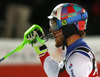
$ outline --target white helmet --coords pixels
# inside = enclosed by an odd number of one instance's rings
[[[55,31],[59,29],[61,27],[66,25],[73,24],[73,23],[76,24],[77,23],[76,27],[79,28],[77,29],[81,31],[86,29],[86,25],[88,16],[87,11],[86,13],[85,9],[78,5],[73,3],[62,3],[58,5],[53,9],[53,12],[52,10],[51,15],[47,17],[50,19],[50,26],[53,31]],[[53,20],[54,19],[56,20]]]

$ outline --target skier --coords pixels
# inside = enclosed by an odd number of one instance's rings
[[[83,38],[84,38],[86,33],[85,32],[87,21],[88,15],[85,9],[79,5],[74,3],[62,3],[58,5],[52,11],[50,16],[48,16],[50,25],[50,29],[49,29],[52,33],[52,34],[55,38],[55,45],[57,48],[62,46],[62,49],[65,49],[66,46],[66,52],[65,59],[60,63],[56,62],[50,55],[48,51],[48,49],[46,45],[45,46],[45,42],[43,43],[40,42],[43,41],[44,41],[44,33],[42,33],[37,29],[36,28],[35,32],[38,36],[38,38],[37,38],[31,43],[33,48],[34,48],[37,54],[38,54],[41,61],[43,67],[48,77],[98,77],[98,73],[97,66],[94,53],[84,40]],[[28,39],[31,40],[35,36],[29,36]],[[39,41],[40,39],[41,41]]]

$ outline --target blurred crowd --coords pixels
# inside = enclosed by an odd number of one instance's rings
[[[60,3],[64,3],[68,2],[69,4],[69,2],[76,3],[84,7],[88,12],[89,16],[87,29],[86,31],[87,35],[100,35],[100,30],[99,32],[100,26],[100,0],[92,0],[91,2],[83,0],[79,1],[81,0],[62,0],[64,1],[60,0],[2,0],[4,1],[0,1],[0,37],[11,38],[22,38],[24,34],[25,31],[33,24],[39,24],[44,30],[44,32],[48,33],[49,24],[48,23],[47,16],[50,15],[50,14],[52,10],[56,5]]]

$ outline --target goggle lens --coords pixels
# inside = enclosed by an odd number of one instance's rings
[[[50,28],[54,31],[57,30],[57,24],[55,19],[52,19],[50,20],[49,21]]]

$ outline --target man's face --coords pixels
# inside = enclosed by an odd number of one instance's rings
[[[64,37],[63,32],[62,34],[62,29],[56,31],[52,31],[50,28],[50,30],[54,36],[55,38],[55,42],[56,44],[55,45],[57,48],[62,46],[63,45]]]

